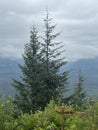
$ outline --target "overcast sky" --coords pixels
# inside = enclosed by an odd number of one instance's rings
[[[94,58],[98,56],[98,0],[46,0],[0,0],[0,57],[12,57],[21,58],[21,54],[23,53],[24,49],[24,43],[29,42],[30,30],[33,24],[33,21],[37,26],[39,31],[42,31],[43,23],[43,19],[41,18],[45,17],[46,5],[47,2],[49,12],[50,12],[51,16],[53,19],[53,23],[57,23],[56,29],[57,31],[62,32],[59,38],[64,43],[66,52],[65,53],[66,58],[69,60],[74,61],[79,59],[90,58]]]

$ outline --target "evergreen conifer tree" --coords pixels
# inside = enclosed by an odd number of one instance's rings
[[[49,18],[49,14],[47,12],[46,18],[44,20],[44,26],[45,24],[44,28],[45,28],[44,34],[42,38],[43,38],[42,48],[43,64],[43,80],[45,85],[44,88],[45,94],[44,92],[45,96],[44,94],[46,101],[47,104],[51,99],[56,99],[61,98],[62,100],[63,96],[63,95],[66,89],[68,76],[68,71],[60,72],[61,67],[62,67],[66,64],[65,57],[62,58],[60,57],[63,52],[62,47],[63,49],[63,47],[62,43],[57,41],[56,39],[59,34],[59,33],[54,34],[54,30],[56,26],[57,25],[52,25],[52,20],[53,19]]]
[[[56,41],[56,38],[59,34],[60,33],[54,34],[53,31],[55,29],[55,25],[51,25],[51,19],[49,18],[49,14],[47,13],[46,17],[44,20],[44,25],[45,32],[44,30],[44,35],[42,36],[43,42],[39,42],[39,37],[38,39],[37,32],[35,26],[34,26],[32,31],[31,32],[30,43],[28,43],[25,45],[25,49],[23,57],[24,62],[24,66],[20,65],[20,67],[22,71],[21,81],[14,80],[13,86],[15,87],[18,93],[17,94],[15,97],[15,103],[19,110],[21,110],[24,112],[29,112],[31,109],[34,113],[34,111],[40,108],[43,109],[51,99],[57,100],[60,99],[58,98],[63,99],[63,95],[65,92],[67,84],[68,75],[68,71],[65,71],[65,69],[62,73],[60,70],[66,63],[65,59],[60,57],[60,56],[63,52],[61,43]]]
[[[17,93],[15,97],[15,104],[17,105],[18,109],[22,110],[24,112],[29,112],[27,111],[32,110],[34,111],[40,107],[41,102],[40,89],[41,91],[40,86],[41,86],[40,71],[41,67],[40,65],[41,61],[40,63],[41,58],[40,49],[40,44],[38,40],[39,36],[38,38],[37,30],[35,26],[34,25],[32,31],[31,29],[30,43],[26,43],[25,46],[24,54],[23,55],[24,65],[19,65],[19,68],[20,66],[22,72],[21,81],[18,81],[14,79],[14,81],[13,85],[17,91]]]
[[[76,88],[75,86],[74,91],[72,97],[72,104],[81,108],[85,105],[86,93],[84,87],[84,78],[81,73],[81,69],[79,72],[78,80],[76,84]]]

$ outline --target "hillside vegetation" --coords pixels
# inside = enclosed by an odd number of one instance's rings
[[[12,104],[12,99],[8,99],[5,102],[3,98],[3,102],[0,103],[0,130],[98,130],[98,101],[94,100],[87,101],[86,104],[86,108],[84,109],[78,107],[74,107],[70,105],[58,104],[53,101],[53,100],[45,107],[44,111],[37,110],[34,114],[31,112],[30,112],[26,114],[23,114],[21,111],[19,115],[17,115],[17,111],[14,108]]]

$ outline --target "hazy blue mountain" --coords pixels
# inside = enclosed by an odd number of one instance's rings
[[[85,84],[86,90],[90,92],[90,94],[94,94],[96,93],[97,95],[98,89],[98,58],[94,58],[96,59],[80,60],[79,60],[75,62],[70,62],[66,65],[67,66],[63,68],[62,71],[65,69],[71,70],[69,77],[70,77],[69,80],[69,85],[71,89],[74,87],[75,83],[77,80],[79,70],[80,68],[85,79]],[[21,74],[20,69],[17,64],[20,63],[18,64],[23,64],[23,61],[19,59],[12,59],[4,58],[0,58],[0,92],[1,94],[14,95],[15,91],[11,84],[12,82],[12,78],[19,79],[20,74],[20,72]]]
[[[12,78],[18,79],[18,78],[20,74],[20,70],[17,64],[23,62],[21,60],[17,59],[12,59],[4,58],[0,58],[0,94],[10,95],[14,95],[15,91],[11,84],[12,84]]]
[[[82,75],[83,75],[85,80],[84,85],[86,89],[86,92],[87,90],[89,95],[90,93],[90,96],[94,95],[98,95],[97,92],[98,94],[98,58],[94,58],[96,59],[87,59],[79,60],[75,62],[71,63],[68,63],[67,68],[68,69],[70,69],[71,70],[70,75],[71,78],[69,79],[70,81],[69,80],[70,84],[68,84],[72,87],[71,88],[75,86],[75,82],[77,81],[79,72],[79,69],[81,69]]]

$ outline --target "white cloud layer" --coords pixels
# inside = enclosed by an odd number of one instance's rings
[[[65,44],[66,50],[70,50],[66,52],[67,58],[69,61],[74,61],[80,59],[87,59],[94,58],[98,56],[98,46],[96,47],[97,46],[88,45],[78,44],[70,43],[68,44],[69,43]]]
[[[42,0],[0,0],[0,56],[5,57],[20,57],[23,52],[24,47],[24,43],[29,42],[29,35],[30,27],[32,26],[33,22],[37,24],[39,29],[37,29],[42,31],[42,19],[45,15],[44,16],[46,9],[46,3],[47,3],[49,11],[51,15],[54,19],[53,22],[57,24],[57,31],[61,31],[61,39],[65,44],[65,51],[66,49],[65,55],[69,61],[70,60],[75,61],[75,60],[82,59],[94,58],[98,56],[98,4],[98,0],[64,0],[60,1],[54,0],[46,0],[48,1]]]

